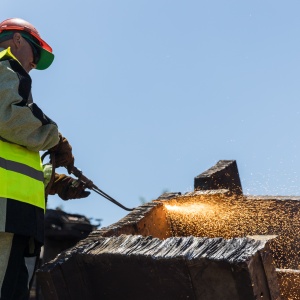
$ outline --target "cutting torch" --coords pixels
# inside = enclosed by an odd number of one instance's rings
[[[113,203],[118,206],[127,211],[132,211],[135,209],[128,208],[123,205],[100,189],[89,179],[85,176],[83,175],[82,171],[74,166],[71,172],[74,176],[78,178],[78,181],[83,183],[85,187],[95,192]],[[52,166],[55,166],[55,155],[53,154],[48,151],[43,154],[41,158],[42,162],[46,156],[50,154],[51,162]],[[51,184],[52,183],[54,179],[55,169],[56,168],[52,167],[52,173],[50,183],[47,188],[46,191],[46,195],[48,195]]]
[[[74,166],[71,172],[74,176],[78,178],[78,181],[82,182],[86,187],[87,188],[95,192],[113,203],[118,206],[127,211],[132,211],[135,209],[128,208],[123,205],[110,196],[100,189],[89,179],[83,175],[82,171]]]

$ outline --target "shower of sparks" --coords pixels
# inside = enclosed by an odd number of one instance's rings
[[[300,212],[297,208],[297,201],[282,201],[274,199],[249,199],[246,197],[226,197],[223,195],[200,195],[196,196],[187,196],[174,199],[169,201],[164,205],[173,236],[222,237],[228,239],[235,237],[241,237],[255,235],[278,235],[275,239],[270,241],[270,247],[276,268],[299,270],[300,261],[299,252]],[[300,299],[300,294],[299,277],[283,276],[281,286],[282,291],[289,289],[289,299]],[[294,287],[294,291],[290,287]]]

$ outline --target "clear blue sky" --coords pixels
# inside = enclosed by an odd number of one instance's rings
[[[32,71],[34,100],[47,114],[59,124],[60,130],[69,140],[73,147],[76,165],[102,189],[128,207],[135,207],[141,204],[140,196],[149,201],[157,198],[163,190],[187,192],[193,190],[193,178],[222,159],[237,159],[244,193],[260,195],[300,195],[300,32],[300,1],[238,1],[225,0],[211,1],[191,0],[187,1],[169,0],[111,0],[61,1],[16,0],[4,2],[0,13],[1,19],[20,16],[35,25],[44,39],[53,47],[56,58],[51,68],[45,71]],[[49,207],[63,206],[65,211],[103,219],[102,225],[107,226],[125,216],[126,212],[92,192],[89,198],[65,202],[54,196],[49,198]]]

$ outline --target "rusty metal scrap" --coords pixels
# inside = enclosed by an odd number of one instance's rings
[[[115,237],[100,237],[97,242],[78,248],[73,249],[60,256],[54,263],[46,264],[40,271],[43,275],[43,285],[52,290],[49,300],[64,299],[186,299],[207,299],[240,300],[261,298],[266,299],[277,299],[279,293],[276,280],[275,268],[267,268],[267,258],[270,253],[265,241],[242,238],[236,238],[228,240],[220,238],[174,237],[163,240],[157,238],[126,235]],[[53,279],[60,281],[59,285],[53,284]]]
[[[295,300],[300,299],[300,262],[299,253],[300,249],[299,236],[300,197],[258,196],[246,196],[242,194],[242,189],[235,161],[219,161],[216,165],[195,178],[195,190],[187,193],[165,193],[155,200],[140,206],[118,222],[107,227],[91,232],[88,237],[80,241],[72,248],[61,253],[53,260],[42,266],[38,272],[38,280],[42,287],[44,300],[93,299],[190,299],[221,300],[250,299]]]

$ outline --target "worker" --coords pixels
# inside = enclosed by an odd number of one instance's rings
[[[74,165],[74,158],[72,152],[72,148],[66,139],[59,133],[57,124],[45,114],[33,101],[31,93],[31,78],[28,73],[33,69],[42,70],[49,68],[54,59],[52,49],[41,37],[33,25],[23,19],[13,18],[0,22],[0,299],[28,300],[29,296],[29,290],[28,285],[29,277],[25,262],[25,257],[36,256],[43,243],[43,225],[45,207],[44,176],[39,151],[49,150],[53,155],[56,167],[64,166],[68,169],[69,175]],[[89,194],[82,183],[78,183],[70,176],[56,174],[50,193],[57,194],[65,199],[84,198]]]

